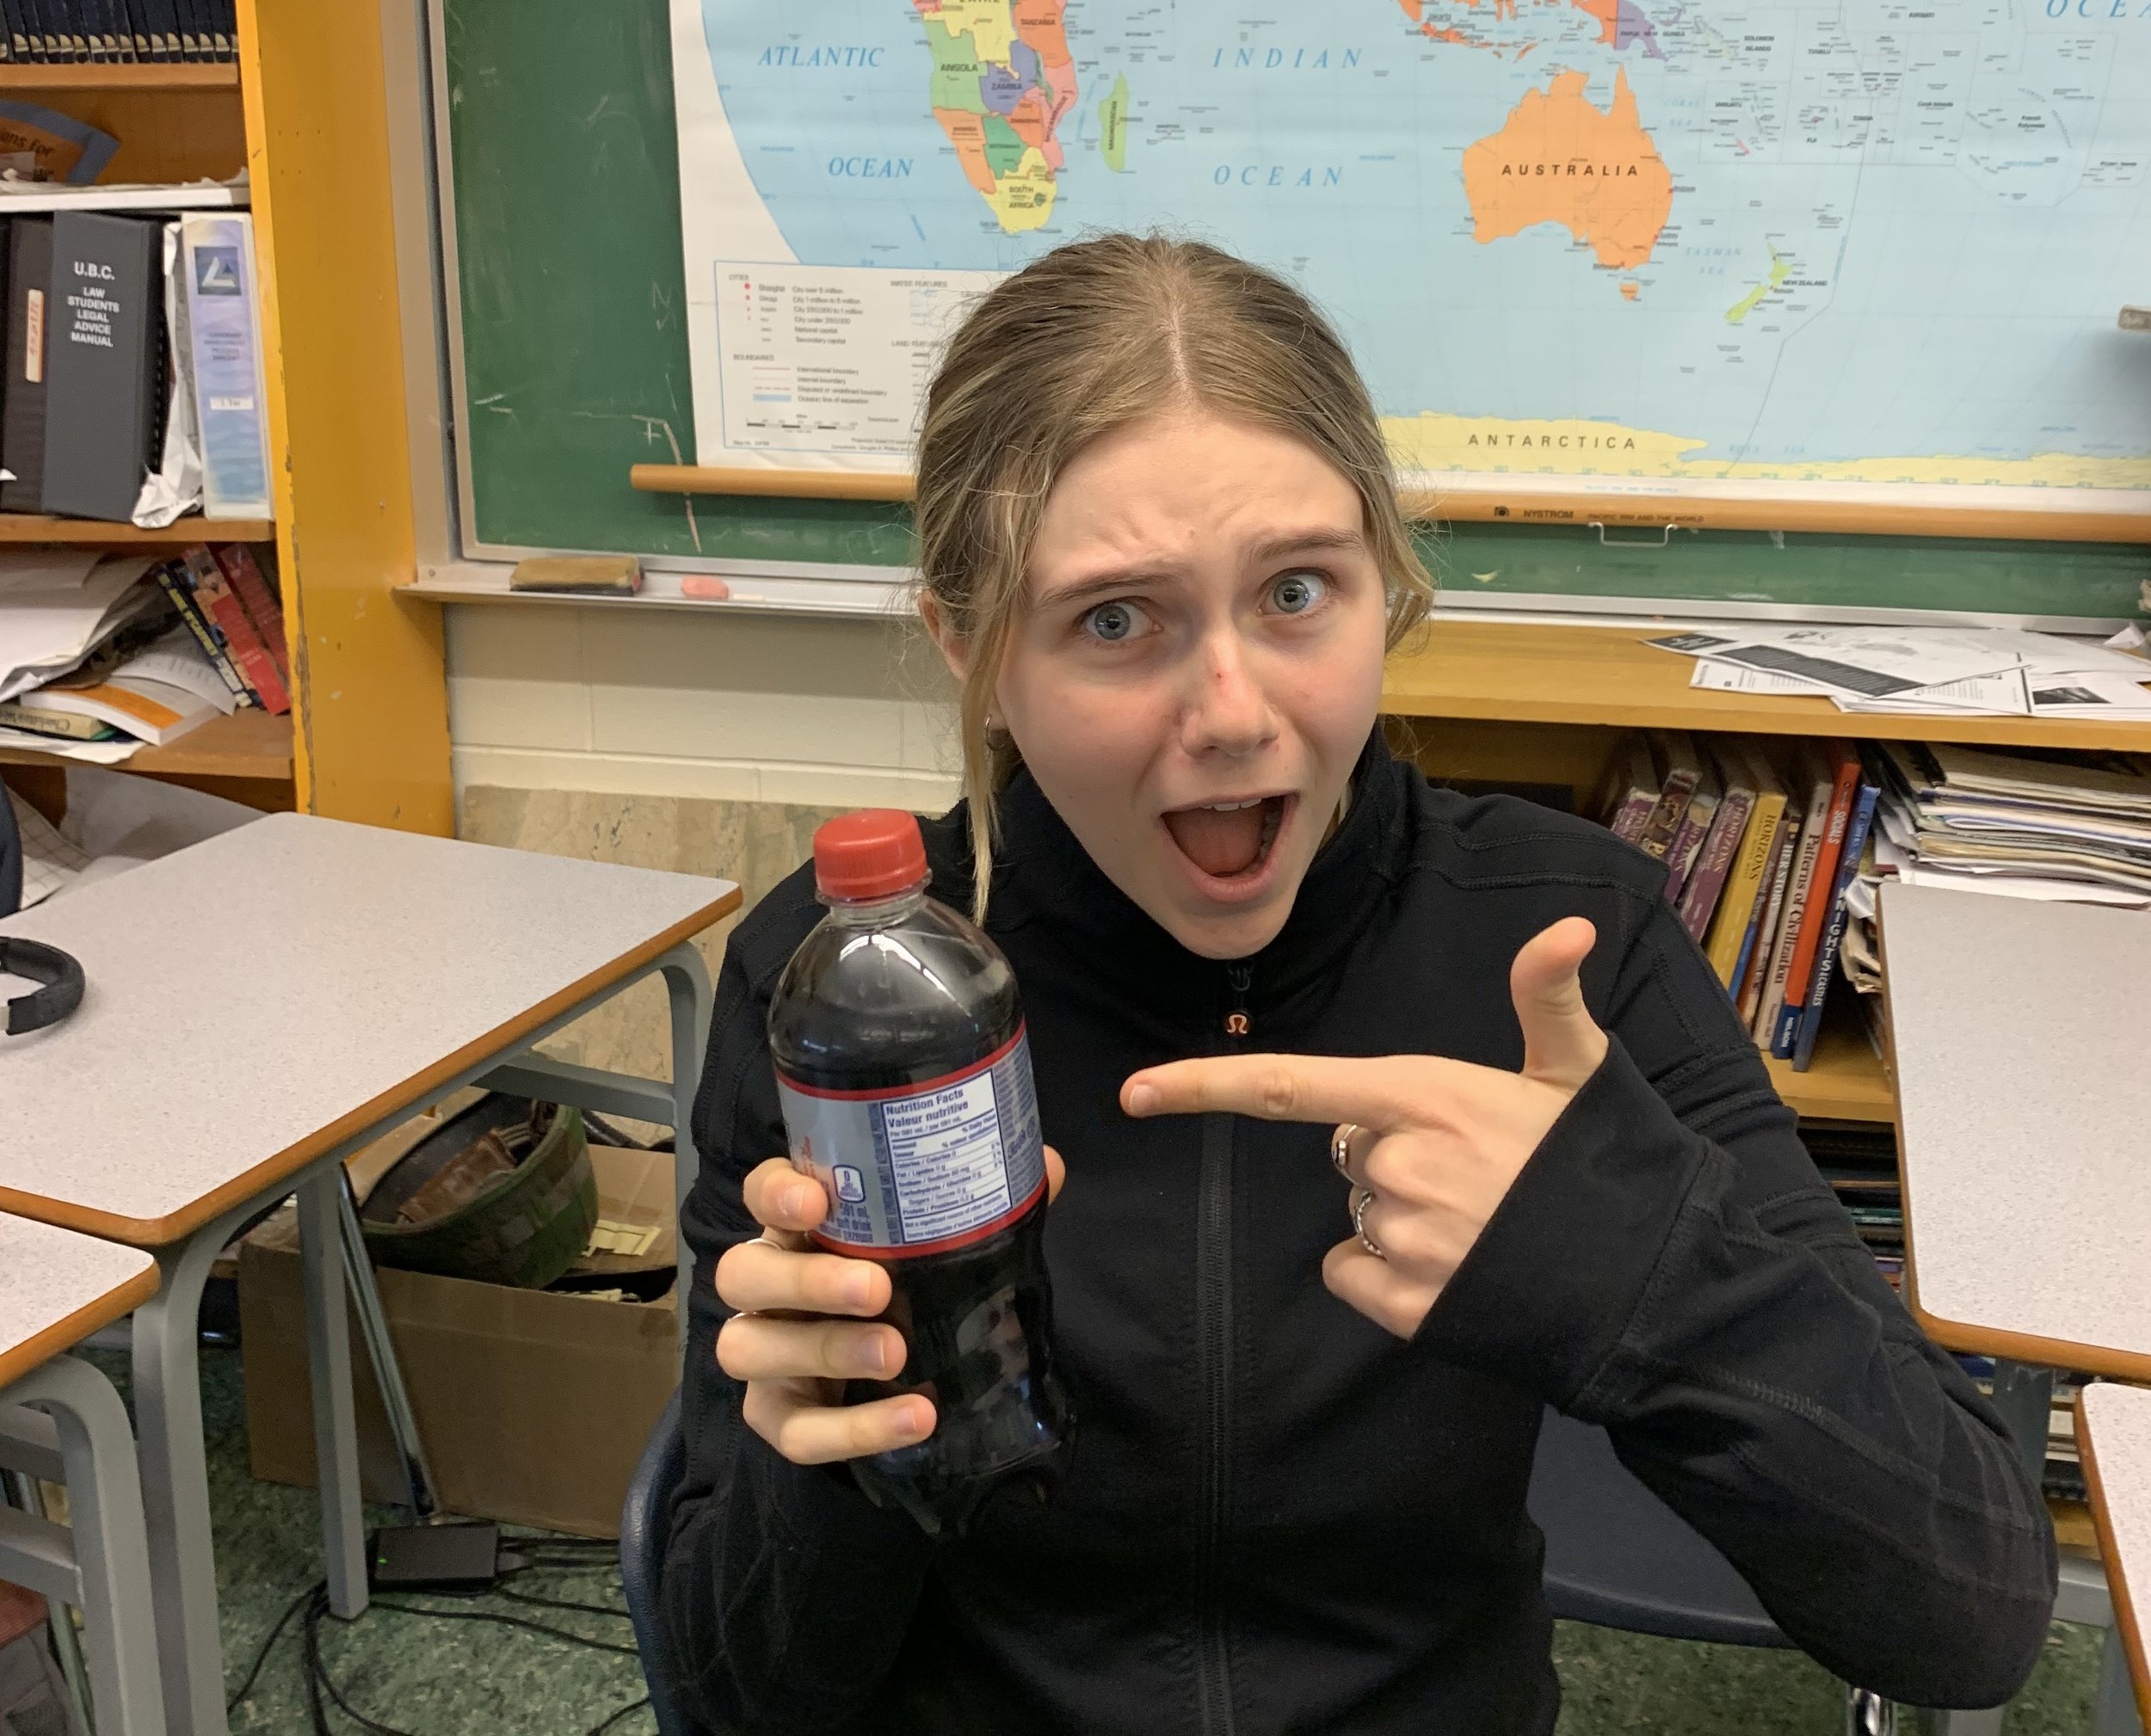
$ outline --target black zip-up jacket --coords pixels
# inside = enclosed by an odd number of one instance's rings
[[[684,1400],[688,1468],[673,1511],[663,1600],[675,1665],[712,1731],[904,1736],[1516,1736],[1552,1730],[1559,1697],[1525,1491],[1544,1404],[1606,1427],[1624,1462],[1731,1558],[1785,1632],[1840,1678],[1914,1705],[1993,1705],[2022,1684],[2046,1634],[2056,1575],[2051,1525],[1997,1417],[1889,1292],[1805,1151],[1720,985],[1661,896],[1662,868],[1596,827],[1508,798],[1468,800],[1435,789],[1376,742],[1361,761],[1346,820],[1315,859],[1284,931],[1256,957],[1228,965],[1188,954],[1106,880],[1026,774],[1009,787],[989,925],[1020,981],[1045,1132],[1069,1167],[1045,1230],[1059,1351],[1081,1421],[1072,1468],[1052,1504],[992,1503],[971,1537],[938,1542],[866,1499],[842,1468],[795,1468],[743,1425],[740,1388],[715,1364],[717,1257],[757,1230],[741,1203],[746,1172],[786,1148],[763,1029],[776,977],[820,914],[804,868],[759,904],[729,943],[693,1128],[702,1163],[683,1221],[697,1259]],[[1611,1052],[1550,1132],[1413,1339],[1394,1338],[1322,1287],[1322,1256],[1347,1233],[1347,1187],[1327,1158],[1328,1129],[1217,1115],[1131,1121],[1117,1107],[1119,1084],[1140,1067],[1233,1048],[1362,1056],[1424,1052],[1513,1070],[1523,1058],[1507,973],[1524,942],[1570,914],[1598,927],[1581,982]],[[970,861],[964,810],[924,825],[937,897],[968,909]]]

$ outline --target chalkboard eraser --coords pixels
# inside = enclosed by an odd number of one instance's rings
[[[611,556],[546,556],[528,557],[519,562],[511,574],[508,588],[513,592],[560,593],[632,595],[642,589],[643,576],[638,559],[632,555]]]

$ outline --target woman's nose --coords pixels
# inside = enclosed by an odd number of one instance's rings
[[[1195,664],[1196,680],[1183,717],[1183,747],[1190,754],[1244,754],[1267,745],[1277,734],[1276,717],[1235,634],[1208,641]]]

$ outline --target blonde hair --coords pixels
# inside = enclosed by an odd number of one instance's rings
[[[1091,440],[1189,402],[1222,416],[1301,439],[1353,484],[1362,500],[1364,528],[1387,592],[1387,644],[1392,649],[1428,612],[1434,588],[1398,507],[1390,455],[1370,397],[1343,344],[1308,299],[1280,277],[1205,244],[1162,237],[1112,234],[1057,248],[996,286],[970,312],[950,342],[928,390],[917,452],[915,517],[921,588],[968,655],[959,708],[977,920],[983,921],[997,828],[995,797],[1020,762],[1013,741],[986,725],[1011,624],[1022,607],[1028,558],[1049,493],[1062,469]]]

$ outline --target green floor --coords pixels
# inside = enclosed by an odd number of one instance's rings
[[[354,1624],[322,1623],[322,1655],[352,1708],[379,1724],[417,1736],[582,1736],[644,1694],[634,1659],[576,1647],[540,1634],[466,1621],[433,1621],[377,1607]],[[1667,1736],[1839,1736],[1842,1711],[1836,1684],[1801,1656],[1650,1640],[1564,1624],[1556,1634],[1556,1658],[1567,1695],[1562,1736],[1641,1731]],[[224,1350],[204,1353],[204,1404],[228,1682],[234,1689],[279,1614],[319,1574],[317,1510],[312,1493],[253,1482],[247,1469],[238,1355]],[[2076,1736],[2089,1730],[2098,1634],[2056,1623],[2047,1655],[2009,1717],[2009,1736]],[[304,1736],[310,1729],[294,1622],[278,1640],[251,1690],[231,1714],[233,1736]],[[571,1601],[619,1606],[617,1573],[603,1566],[521,1577],[518,1588]],[[485,1610],[552,1622],[617,1645],[631,1643],[625,1618],[553,1611],[493,1597],[472,1604],[428,1599],[441,1607]],[[610,1727],[607,1736],[648,1736],[655,1726],[647,1710],[634,1710]],[[330,1710],[331,1728],[348,1733],[361,1727]],[[101,1355],[96,1360],[119,1378],[125,1359]]]

